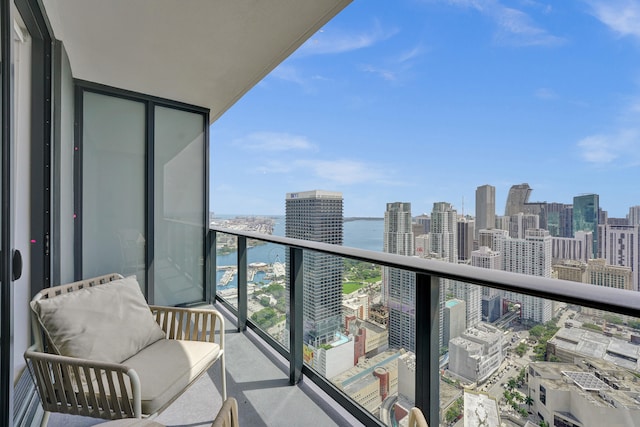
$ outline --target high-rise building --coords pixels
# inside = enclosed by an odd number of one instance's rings
[[[573,200],[573,237],[577,231],[591,231],[593,234],[593,248],[590,258],[596,258],[598,254],[598,239],[599,209],[599,196],[596,194],[584,194],[586,195],[575,196]]]
[[[510,223],[511,217],[509,216],[496,216],[495,227],[497,229],[499,229],[504,230],[508,232],[510,227]]]
[[[599,252],[609,265],[629,267],[633,273],[633,289],[637,291],[640,290],[640,226],[631,226],[599,225]]]
[[[436,254],[439,257],[450,262],[457,263],[457,213],[450,203],[444,202],[434,202],[431,218],[431,228],[430,232],[431,236],[431,252]]]
[[[430,244],[431,244],[431,255],[447,262],[457,263],[457,212],[453,208],[451,204],[447,202],[435,202],[433,206],[431,217]],[[443,316],[446,293],[450,284],[449,279],[440,279],[439,320],[439,339],[440,345],[443,345]]]
[[[513,238],[521,239],[525,237],[525,231],[528,229],[536,229],[540,228],[539,216],[535,214],[518,213],[510,217],[509,230],[509,236]]]
[[[467,218],[459,218],[457,224],[457,238],[458,260],[460,262],[465,262],[470,260],[474,245],[475,221]]]
[[[383,267],[383,282],[385,298],[389,313],[389,322],[388,326],[390,347],[415,351],[415,273],[395,268]],[[412,230],[411,203],[395,202],[387,204],[384,216],[384,252],[409,256],[414,256],[414,238]]]
[[[551,277],[552,267],[552,238],[547,230],[537,229],[531,229],[526,231],[525,239],[508,239],[504,240],[503,270],[518,273],[546,277]],[[540,298],[508,291],[503,295],[506,301],[520,304],[522,318],[538,323],[544,323],[552,319],[552,301]]]
[[[560,237],[552,237],[552,258],[555,260],[578,260],[586,263],[590,257],[593,245],[593,232],[577,231],[574,238]]]
[[[485,246],[498,253],[502,253],[503,249],[503,243],[508,236],[508,232],[506,230],[498,229],[494,229],[482,230],[479,234],[479,247]]]
[[[478,187],[477,187],[475,195],[475,232],[474,237],[477,241],[479,230],[493,228],[495,227],[495,187],[490,185],[483,185]]]
[[[414,218],[414,222],[422,226],[423,228],[421,232],[415,235],[417,235],[426,234],[430,232],[430,217],[426,214],[421,214],[423,215],[419,215]]]
[[[532,190],[527,183],[512,185],[509,191],[506,203],[505,212],[505,216],[515,215],[521,212],[525,212],[524,206],[528,201]]]
[[[306,251],[303,258],[303,316],[305,341],[315,345],[332,340],[341,327],[342,280],[343,276],[343,262],[341,258],[312,251]],[[343,200],[342,193],[318,190],[286,194],[285,236],[319,242],[343,245]],[[291,285],[287,276],[287,289]],[[287,252],[287,265],[289,263]]]
[[[482,320],[492,322],[496,320],[501,315],[500,298],[503,292],[499,289],[488,287],[481,287],[481,312]],[[502,270],[502,259],[501,252],[492,250],[487,246],[480,246],[480,248],[472,252],[471,265],[477,267],[498,270]],[[503,240],[506,238],[506,231],[501,230],[504,234],[502,234]],[[503,242],[497,246],[503,247]]]
[[[468,283],[456,281],[451,281],[450,287],[450,291],[454,296],[456,298],[465,302],[465,315],[466,327],[469,328],[477,325],[482,320],[482,288],[481,286]]]
[[[630,225],[640,225],[640,205],[636,205],[638,206],[633,206],[629,208],[629,213],[627,216],[627,224]]]
[[[560,214],[562,210],[566,208],[567,205],[560,203],[547,203],[546,210],[547,223],[546,228],[550,233],[554,237],[562,237],[560,233]]]
[[[567,205],[559,212],[559,237],[573,237],[573,205]]]

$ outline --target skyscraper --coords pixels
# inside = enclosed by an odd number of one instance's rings
[[[573,237],[577,231],[591,231],[593,234],[593,246],[590,258],[596,258],[598,255],[598,235],[599,213],[599,196],[596,194],[587,194],[574,197],[573,202]]]
[[[336,332],[340,330],[341,317],[343,263],[342,258],[311,251],[305,251],[303,259],[303,314],[305,341],[316,344],[331,341]],[[317,190],[286,194],[285,236],[293,238],[342,245],[343,241],[343,202],[342,193]],[[287,288],[291,285],[287,277]]]
[[[640,225],[640,206],[633,206],[629,208],[629,213],[627,217],[627,221],[628,225]]]
[[[636,292],[640,290],[640,226],[625,225],[621,226],[609,225],[599,225],[599,250],[601,257],[605,259],[609,265],[629,267],[633,273],[633,288]]]
[[[457,211],[453,209],[452,204],[445,202],[434,202],[431,218],[431,252],[436,254],[439,257],[450,262],[456,263],[458,254],[457,247]]]
[[[470,260],[474,245],[475,221],[467,218],[459,218],[457,222],[457,238],[458,260],[460,262],[465,262]]]
[[[383,284],[385,297],[389,311],[389,322],[388,326],[390,347],[415,351],[415,273],[400,269],[383,267]],[[414,239],[412,230],[411,203],[396,202],[387,204],[384,219],[384,252],[409,256],[414,255]]]
[[[514,185],[510,188],[507,199],[506,203],[505,212],[505,216],[515,215],[521,212],[524,212],[524,206],[528,201],[532,190],[526,182],[522,184]]]
[[[504,240],[503,270],[518,273],[546,277],[551,277],[552,267],[552,238],[547,230],[537,229],[526,230],[525,239],[508,239]],[[503,295],[507,301],[521,304],[522,318],[539,323],[544,323],[552,319],[552,301],[508,291]]]
[[[493,228],[495,227],[495,187],[490,185],[484,185],[477,187],[475,195],[475,235],[474,237],[477,241],[479,230]]]
[[[431,228],[430,235],[431,253],[441,260],[449,262],[457,263],[457,212],[453,208],[451,204],[447,202],[435,202],[433,206],[431,217]],[[439,324],[439,337],[440,345],[447,345],[443,341],[443,317],[446,294],[451,281],[447,279],[440,279]]]

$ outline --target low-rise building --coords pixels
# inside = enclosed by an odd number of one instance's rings
[[[357,365],[335,377],[331,378],[332,382],[349,396],[373,414],[377,414],[383,400],[390,395],[394,395],[398,393],[398,359],[406,352],[403,350],[398,351],[390,350],[371,358],[362,358]]]
[[[503,332],[496,328],[487,324],[482,323],[474,327],[467,329],[461,336],[453,339],[449,342],[449,371],[458,376],[473,382],[478,381],[482,381],[487,378],[498,369],[504,358],[502,350]]]
[[[612,336],[610,337],[596,332],[578,328],[561,328],[547,343],[547,358],[549,359],[554,355],[559,361],[570,363],[585,357],[589,358],[600,359],[615,365],[629,369],[636,372],[640,372],[640,345]]]
[[[640,385],[635,375],[627,370],[600,360],[586,359],[577,364],[566,363],[537,362],[529,364],[528,379],[528,395],[533,400],[532,411],[551,426],[574,427],[605,426],[640,426]]]

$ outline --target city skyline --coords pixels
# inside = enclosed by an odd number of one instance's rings
[[[640,204],[634,184],[640,162],[640,25],[632,17],[640,14],[640,2],[585,0],[556,3],[516,0],[400,0],[392,4],[380,1],[354,2],[255,87],[211,127],[211,211],[244,214],[282,214],[282,195],[288,191],[316,188],[343,192],[346,216],[382,216],[388,200],[411,201],[414,214],[429,212],[434,201],[448,201],[461,213],[474,214],[475,188],[487,184],[496,187],[496,213],[501,214],[511,185],[526,182],[533,188],[532,201],[571,203],[574,196],[590,193],[600,194],[600,205],[613,217],[626,216],[629,207]]]

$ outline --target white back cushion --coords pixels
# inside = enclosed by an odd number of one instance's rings
[[[50,298],[31,302],[31,307],[38,316],[39,321],[49,339],[59,354],[73,357],[119,363],[134,355],[144,348],[158,340],[165,338],[165,334],[155,321],[135,277],[131,276],[126,278]]]

